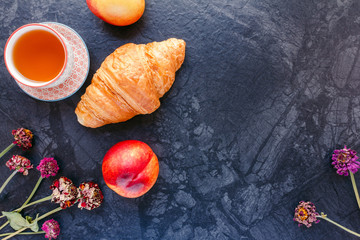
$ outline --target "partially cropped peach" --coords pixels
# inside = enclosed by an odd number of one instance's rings
[[[134,23],[140,19],[144,12],[145,6],[145,0],[86,0],[87,4],[90,10],[98,17],[108,23],[113,25],[120,26],[126,26]]]
[[[157,157],[150,147],[143,142],[135,140],[127,140],[116,144],[108,150],[104,157],[102,165],[102,171],[105,182],[108,186],[111,189],[121,196],[129,198],[135,198],[141,196],[150,190],[156,181],[159,173],[159,166]]]

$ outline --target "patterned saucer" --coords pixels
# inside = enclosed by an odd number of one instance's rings
[[[71,45],[73,49],[74,55],[74,63],[72,72],[69,78],[62,83],[57,86],[48,88],[33,88],[29,87],[17,82],[21,89],[30,96],[36,99],[49,102],[62,100],[69,97],[79,90],[85,81],[88,75],[90,63],[89,53],[85,43],[78,33],[77,33],[71,28],[65,25],[58,23],[48,22],[43,23],[53,28],[57,31],[62,34]]]

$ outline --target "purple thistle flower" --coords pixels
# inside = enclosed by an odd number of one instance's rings
[[[16,170],[24,175],[28,175],[28,170],[33,168],[33,166],[30,161],[30,160],[22,156],[18,155],[14,155],[13,157],[6,162],[6,166],[11,170]]]
[[[103,200],[103,196],[102,192],[99,187],[98,184],[91,182],[85,182],[81,184],[80,185],[78,191],[78,198],[79,203],[78,207],[82,209],[84,208],[88,210],[91,210],[100,206]]]
[[[51,176],[56,176],[57,173],[59,169],[59,167],[56,160],[53,158],[44,158],[39,162],[41,163],[37,166],[37,170],[39,170],[42,178],[48,178]]]
[[[360,162],[356,161],[360,157],[356,156],[357,152],[345,146],[344,147],[343,149],[335,150],[332,156],[332,161],[333,159],[332,165],[337,169],[337,173],[340,175],[348,176],[348,171],[351,171],[352,173],[356,173],[360,167]]]
[[[59,223],[55,220],[54,219],[50,219],[50,220],[45,221],[43,225],[42,226],[42,230],[45,231],[45,238],[48,238],[49,240],[54,239],[56,239],[60,233],[60,227]]]
[[[21,147],[25,150],[30,148],[32,147],[32,143],[33,135],[31,131],[27,129],[23,128],[18,128],[20,129],[14,130],[12,132],[13,137],[14,135],[14,140],[13,144],[15,144]]]
[[[316,208],[314,204],[312,202],[308,202],[300,201],[298,206],[296,207],[294,216],[293,220],[297,222],[298,222],[298,226],[304,225],[309,228],[310,227],[311,227],[313,223],[317,223],[321,220],[319,220],[315,217],[319,215],[320,214],[316,212]]]
[[[52,202],[59,203],[61,208],[64,209],[68,207],[70,207],[76,203],[77,199],[78,192],[77,188],[70,179],[69,179],[65,177],[60,177],[60,178],[54,181],[53,185],[49,186],[51,187],[49,188],[53,190],[52,197]]]

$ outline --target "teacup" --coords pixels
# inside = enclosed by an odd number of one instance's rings
[[[5,63],[9,72],[18,83],[34,88],[47,88],[54,87],[64,82],[66,79],[70,77],[74,62],[74,54],[71,46],[62,34],[45,24],[33,23],[22,26],[13,32],[7,41],[4,52]]]

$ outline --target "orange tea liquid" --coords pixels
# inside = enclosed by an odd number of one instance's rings
[[[46,82],[52,80],[59,74],[63,67],[65,62],[65,54],[63,46],[59,39],[51,33],[44,30],[32,30],[22,35],[17,41],[14,46],[13,53],[13,62],[18,71],[25,77],[35,81]]]

